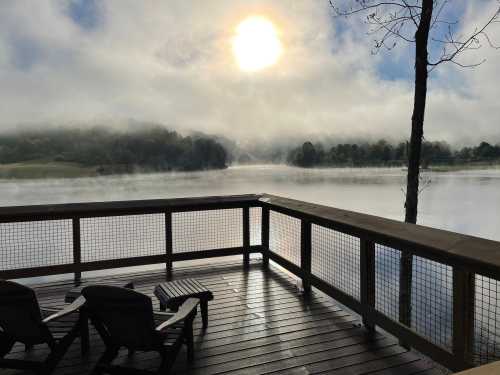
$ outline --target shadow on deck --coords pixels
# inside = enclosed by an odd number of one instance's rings
[[[315,290],[309,300],[304,300],[296,286],[296,280],[272,265],[267,273],[263,271],[260,262],[252,262],[248,271],[244,271],[239,263],[222,263],[215,266],[196,266],[175,269],[174,278],[194,277],[214,292],[215,299],[209,304],[209,327],[203,331],[199,314],[195,322],[195,361],[187,364],[185,349],[180,353],[172,372],[176,374],[321,374],[418,374],[424,375],[439,374],[433,363],[398,345],[397,340],[382,333],[369,335],[357,319],[341,308],[330,298]],[[78,339],[73,345],[59,365],[55,374],[89,374],[104,345],[92,327],[91,332],[91,353],[82,359]],[[42,306],[60,307],[64,304],[64,294],[71,288],[72,284],[55,283],[36,286],[36,290]],[[165,278],[164,272],[154,272],[116,276],[112,279],[134,280],[136,289],[151,296],[155,285]],[[156,368],[158,360],[153,353],[137,353],[130,359],[123,350],[118,361],[142,368]],[[44,352],[44,348],[36,348],[27,355],[36,356]],[[20,374],[25,372],[3,370],[2,374]],[[15,348],[20,356],[24,356],[23,347]],[[158,302],[153,296],[154,306],[158,309]]]

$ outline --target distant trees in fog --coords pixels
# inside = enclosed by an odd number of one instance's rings
[[[86,166],[96,166],[101,173],[130,172],[137,169],[154,171],[220,169],[227,167],[227,157],[225,149],[215,140],[203,135],[189,136],[182,136],[175,131],[171,131],[159,126],[155,126],[126,132],[104,128],[80,129],[70,129],[66,128],[23,132],[0,135],[0,163],[10,163],[36,160],[77,163]]]
[[[350,166],[354,167],[363,166],[402,166],[407,164],[408,157],[407,152],[407,144],[403,142],[394,145],[383,139],[373,143],[347,144],[339,144],[326,149],[323,144],[306,142],[290,151],[287,157],[287,162],[292,165],[303,167],[326,166]],[[486,161],[500,160],[500,145],[491,145],[486,142],[481,142],[477,147],[465,147],[459,150],[454,150],[445,142],[422,142],[422,166],[463,164]]]

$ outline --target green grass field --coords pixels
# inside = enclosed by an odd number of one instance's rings
[[[500,164],[497,160],[496,162],[481,162],[468,164],[441,166],[430,166],[429,170],[436,172],[451,172],[467,170],[490,169],[500,169]]]
[[[94,176],[98,175],[96,167],[86,167],[76,163],[36,160],[34,161],[30,161],[6,164],[0,164],[0,178],[11,179],[24,179],[47,178],[69,178]]]

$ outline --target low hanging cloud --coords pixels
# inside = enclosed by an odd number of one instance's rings
[[[240,140],[319,136],[407,138],[409,133],[413,92],[411,77],[389,79],[381,72],[386,64],[412,64],[408,58],[400,58],[407,50],[371,56],[371,37],[366,36],[366,27],[358,20],[336,20],[327,1],[189,1],[183,0],[166,2],[77,0],[29,1],[17,0],[0,2],[0,130],[46,125],[121,124],[132,119],[160,123],[181,131],[199,131],[224,135]],[[500,139],[498,128],[500,108],[497,103],[500,90],[496,71],[500,61],[500,51],[485,48],[475,53],[488,59],[483,65],[471,71],[445,67],[431,76],[426,123],[426,138],[457,142]],[[250,73],[239,70],[231,52],[231,39],[239,22],[254,14],[265,16],[274,22],[279,31],[284,50],[279,62],[270,68]],[[483,22],[489,2],[484,0],[484,6],[466,6],[468,24]],[[500,28],[494,24],[490,37],[500,43]]]

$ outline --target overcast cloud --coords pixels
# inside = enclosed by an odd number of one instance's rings
[[[407,48],[371,56],[371,38],[365,35],[366,30],[359,20],[343,21],[334,19],[327,1],[250,1],[246,0],[208,1],[123,1],[5,0],[0,3],[0,129],[20,128],[35,124],[87,124],[106,123],[119,124],[131,120],[160,122],[174,129],[221,134],[238,139],[320,135],[389,137],[395,139],[408,138],[411,117],[412,87],[410,52]],[[444,139],[451,142],[499,140],[500,98],[499,72],[500,51],[485,48],[475,53],[478,59],[488,58],[483,65],[473,70],[457,70],[449,65],[432,74],[425,130],[427,139]],[[253,14],[265,15],[277,25],[285,51],[277,65],[264,70],[251,73],[240,71],[231,53],[231,40],[238,22]],[[470,25],[483,23],[497,2],[455,0]],[[494,25],[489,34],[500,44],[500,25]]]

